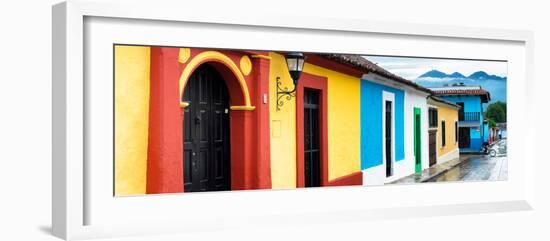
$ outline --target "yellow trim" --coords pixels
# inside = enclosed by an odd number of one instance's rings
[[[190,57],[190,49],[188,48],[180,48],[179,51],[178,61],[183,64],[184,63],[186,63]]]
[[[243,74],[247,76],[249,75],[252,69],[252,65],[251,61],[249,57],[245,55],[243,55],[240,60],[240,67]]]
[[[189,106],[191,104],[188,102],[181,101],[180,103],[180,107],[185,108]]]
[[[237,65],[227,56],[217,51],[206,51],[199,54],[192,59],[187,65],[182,73],[179,81],[180,91],[180,100],[182,96],[184,89],[186,83],[193,71],[199,65],[203,63],[207,60],[214,60],[222,63],[230,69],[235,75],[238,81],[242,91],[245,98],[245,106],[248,110],[252,110],[255,108],[251,105],[249,93],[245,79],[242,73],[239,69]]]
[[[269,56],[261,55],[251,55],[251,58],[260,58],[269,60],[273,59]]]
[[[250,111],[255,109],[255,107],[253,106],[230,106],[230,110],[235,110]]]

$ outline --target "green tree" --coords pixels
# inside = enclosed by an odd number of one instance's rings
[[[502,123],[506,122],[506,112],[507,108],[505,102],[498,101],[493,103],[492,103],[488,106],[486,111],[484,114],[485,118],[492,120],[497,123]]]
[[[491,128],[495,128],[496,126],[496,122],[492,119],[487,119],[488,121],[488,123]]]

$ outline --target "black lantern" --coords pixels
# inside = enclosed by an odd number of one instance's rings
[[[293,52],[294,53],[289,53],[285,55],[285,57],[289,72],[291,77],[292,77],[294,85],[296,86],[300,77],[302,70],[303,70],[304,60],[305,59],[303,53],[299,53]]]
[[[277,86],[277,111],[284,103],[282,99],[284,96],[288,100],[295,96],[296,88],[298,84],[299,79],[302,72],[305,60],[305,57],[303,53],[295,52],[285,54],[285,57],[290,76],[293,80],[294,87],[292,91],[289,91],[287,87],[281,88],[280,76],[276,78]]]

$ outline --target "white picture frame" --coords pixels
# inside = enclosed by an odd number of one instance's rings
[[[53,234],[64,239],[77,239],[131,235],[201,231],[208,222],[208,229],[220,229],[246,225],[298,225],[305,221],[324,223],[394,218],[522,210],[533,209],[535,168],[533,120],[528,118],[535,110],[523,107],[533,102],[533,35],[530,31],[489,29],[404,23],[359,21],[348,19],[319,18],[253,13],[249,15],[213,15],[188,10],[184,16],[179,10],[193,8],[200,9],[201,3],[190,3],[182,1],[122,1],[71,0],[53,6],[53,89],[53,115],[52,220]],[[263,40],[270,39],[278,34],[292,36],[305,40],[324,35],[335,40],[350,39],[351,44],[344,46],[334,46],[335,42],[321,41],[310,46],[296,45],[299,49],[308,51],[415,56],[412,49],[404,52],[404,47],[413,43],[430,45],[432,50],[421,46],[413,51],[426,50],[425,56],[481,59],[496,58],[509,60],[508,99],[514,99],[508,104],[509,168],[509,180],[498,182],[452,183],[430,185],[404,185],[367,188],[361,187],[322,188],[313,190],[249,191],[182,195],[178,194],[117,198],[103,194],[112,192],[112,180],[96,181],[95,176],[111,172],[107,165],[111,160],[96,161],[96,156],[111,155],[107,150],[95,149],[94,144],[102,134],[89,137],[101,113],[102,102],[91,102],[99,92],[86,92],[101,87],[84,79],[113,74],[102,68],[91,77],[88,68],[96,68],[97,61],[110,61],[102,51],[94,52],[96,59],[89,59],[88,41],[118,43],[178,46],[241,48],[277,50],[289,50],[292,46],[288,40],[247,42],[227,41],[224,46],[214,40],[200,43],[197,39],[184,41],[169,36],[177,36],[177,29],[184,29],[199,36],[206,36],[217,31],[233,34],[243,34]],[[190,208],[222,199],[234,208],[226,212],[202,214]],[[368,52],[356,42],[368,37],[381,48]],[[460,50],[466,46],[486,50],[475,53]],[[138,28],[151,30],[153,34],[140,37]],[[306,203],[314,199],[324,201],[306,207]],[[403,47],[390,50],[387,41]],[[133,210],[140,210],[140,215],[134,215]],[[450,192],[443,197],[436,194]],[[119,34],[108,34],[123,29]],[[457,46],[455,51],[448,46]],[[439,54],[435,49],[442,48]]]

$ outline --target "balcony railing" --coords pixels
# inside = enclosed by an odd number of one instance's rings
[[[481,116],[480,112],[459,112],[459,121],[473,122],[480,121]]]

